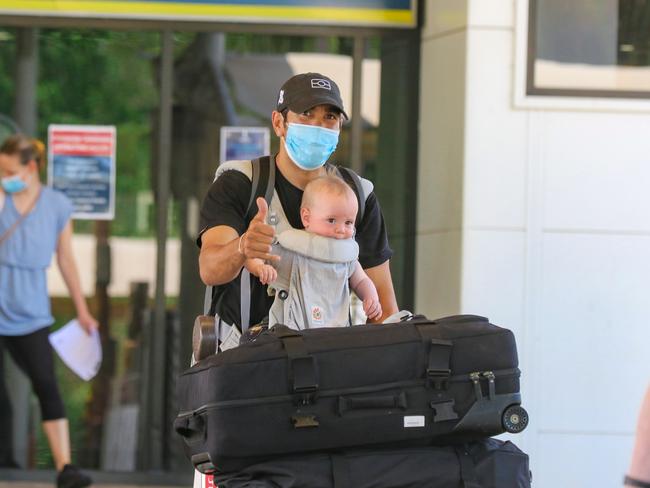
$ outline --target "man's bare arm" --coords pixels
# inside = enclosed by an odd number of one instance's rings
[[[201,278],[204,283],[212,286],[227,283],[236,278],[244,264],[245,258],[243,254],[238,251],[239,237],[240,237],[234,229],[228,226],[217,226],[206,231],[201,238],[201,248],[199,256],[199,269]]]
[[[199,257],[199,269],[201,278],[205,284],[211,286],[228,283],[237,277],[246,259],[258,258],[264,260],[276,260],[280,258],[270,253],[275,232],[273,227],[265,223],[268,207],[265,200],[261,197],[257,199],[258,212],[243,235],[239,236],[236,230],[228,226],[216,226],[206,231],[201,238],[201,249]]]

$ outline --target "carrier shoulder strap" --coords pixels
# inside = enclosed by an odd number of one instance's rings
[[[341,166],[337,166],[336,168],[342,179],[344,179],[349,186],[354,190],[358,203],[358,211],[355,226],[358,227],[363,220],[365,209],[365,203],[368,196],[365,191],[364,187],[358,174],[351,169]]]
[[[257,212],[256,201],[258,197],[264,197],[268,204],[270,204],[273,194],[275,183],[275,159],[268,156],[264,156],[251,161],[252,170],[251,183],[251,192],[247,209],[246,218],[246,222],[250,222]]]
[[[246,215],[246,222],[249,223],[258,212],[256,201],[258,197],[263,196],[269,206],[273,196],[275,181],[275,159],[268,156],[264,156],[251,161],[252,170],[251,183],[251,193]],[[240,316],[241,332],[245,333],[250,326],[251,287],[250,280],[250,272],[245,268],[243,268],[240,277]]]

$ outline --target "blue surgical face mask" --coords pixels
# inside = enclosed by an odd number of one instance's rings
[[[1,184],[5,192],[9,194],[17,193],[22,191],[26,189],[27,185],[25,181],[20,177],[21,176],[17,174],[12,176],[4,177],[1,180]]]
[[[289,156],[296,165],[304,170],[315,170],[323,166],[327,160],[337,147],[339,135],[339,131],[317,126],[292,123],[289,123],[287,133],[285,139],[285,147]]]

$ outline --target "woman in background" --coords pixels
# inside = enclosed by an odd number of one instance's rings
[[[8,138],[0,147],[0,375],[0,465],[16,466],[12,453],[12,419],[10,402],[5,384],[3,362],[4,349],[8,350],[15,362],[28,376],[40,404],[43,428],[51,450],[57,472],[57,488],[80,488],[91,484],[91,479],[72,465],[68,422],[55,376],[52,348],[48,338],[50,325],[54,322],[51,312],[46,280],[46,272],[55,251],[58,265],[75,307],[79,323],[88,334],[97,329],[97,322],[89,312],[83,295],[71,245],[72,235],[72,224],[70,219],[73,209],[71,202],[63,194],[41,184],[38,172],[45,159],[44,145],[39,141],[19,134]]]
[[[649,384],[641,407],[636,430],[635,443],[628,475],[625,478],[625,487],[631,487],[650,488],[650,386]]]

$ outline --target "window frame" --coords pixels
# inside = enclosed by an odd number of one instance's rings
[[[576,89],[540,88],[534,87],[533,70],[535,57],[534,42],[536,32],[535,17],[535,8],[537,0],[523,0],[515,2],[514,75],[513,103],[515,108],[532,109],[588,110],[628,112],[650,112],[650,91],[639,91]]]

